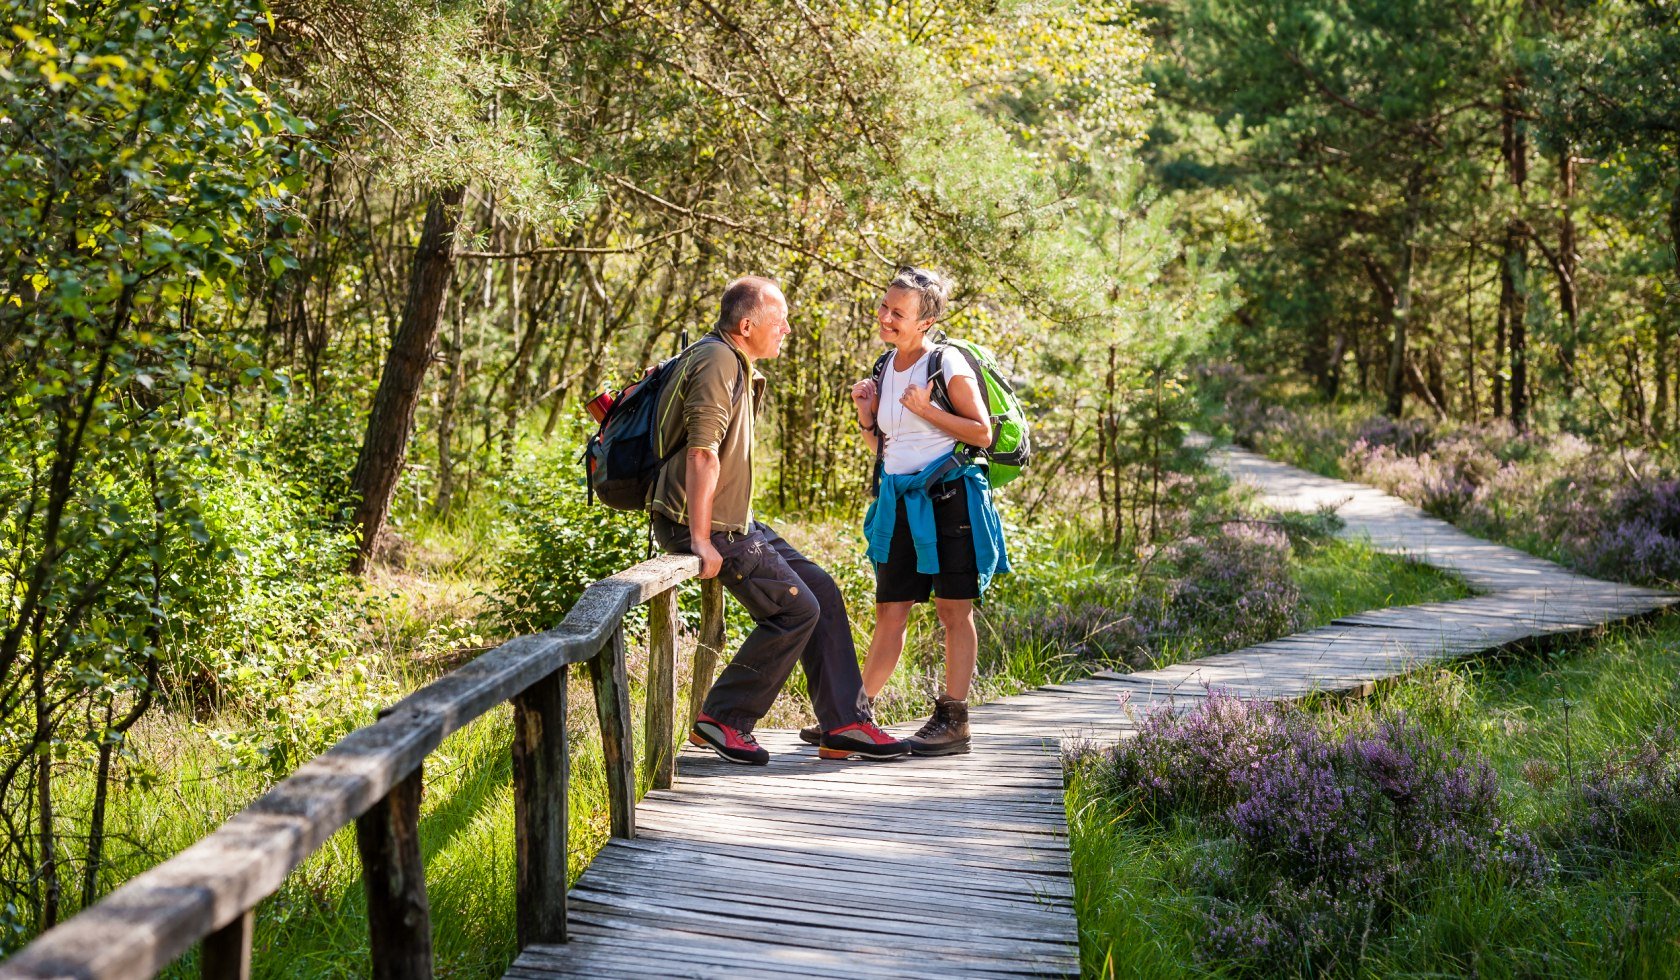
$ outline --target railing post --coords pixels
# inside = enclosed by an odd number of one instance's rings
[[[674,778],[674,732],[676,705],[676,649],[679,627],[677,589],[674,587],[653,597],[648,603],[649,625],[649,650],[644,731],[644,772],[650,788],[671,788]]]
[[[628,839],[635,837],[634,816],[636,785],[623,628],[621,623],[601,651],[587,661],[594,689],[597,714],[603,744],[612,836]]]
[[[521,949],[536,943],[562,943],[567,941],[567,854],[569,753],[566,733],[567,667],[561,667],[514,698],[514,731],[512,754],[515,817],[517,942]]]
[[[355,822],[367,897],[372,975],[377,980],[407,980],[433,977],[429,910],[419,836],[419,819],[423,778],[422,766],[412,772]]]
[[[688,722],[690,726],[700,712],[716,672],[723,648],[725,632],[723,588],[719,579],[715,577],[701,582],[701,620],[693,667],[689,700]]]
[[[204,938],[201,950],[201,974],[204,980],[249,980],[250,974],[254,911],[247,910],[231,922]]]

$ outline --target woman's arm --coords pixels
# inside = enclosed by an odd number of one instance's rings
[[[858,425],[862,431],[862,438],[871,453],[879,453],[878,407],[878,394],[874,379],[870,378],[858,382],[853,386],[851,394],[857,414]]]
[[[982,449],[990,447],[993,439],[990,421],[986,418],[976,379],[966,375],[960,375],[948,380],[947,388],[954,412],[944,411],[931,402],[931,386],[909,386],[900,400],[904,406],[959,442]]]

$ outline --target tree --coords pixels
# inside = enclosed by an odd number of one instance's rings
[[[286,224],[303,124],[253,82],[262,9],[243,0],[188,0],[178,3],[66,9],[8,28],[16,43],[0,52],[0,85],[8,117],[0,202],[9,218],[0,227],[0,442],[0,531],[8,558],[0,574],[0,723],[7,748],[0,760],[0,888],[38,925],[51,926],[67,903],[63,869],[80,862],[85,903],[97,888],[111,759],[134,724],[152,707],[176,637],[172,614],[195,603],[178,566],[220,550],[201,516],[206,433],[199,414],[210,387],[200,365],[219,360],[235,378],[261,379],[250,351],[208,329],[218,307],[237,302],[248,278],[283,268],[290,259],[268,236]],[[96,766],[92,809],[71,819],[54,791],[57,768],[92,755]],[[88,827],[81,855],[66,854],[65,823]]]

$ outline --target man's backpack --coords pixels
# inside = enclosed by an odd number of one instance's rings
[[[704,342],[725,342],[710,334],[648,371],[643,378],[626,387],[605,413],[596,432],[589,440],[583,455],[589,498],[598,499],[609,508],[637,512],[646,509],[662,466],[684,448],[682,442],[663,454],[658,451],[659,431],[657,412],[662,392],[668,380],[675,375],[688,354]],[[745,385],[745,369],[741,370],[731,402],[738,408]]]
[[[1028,420],[1017,396],[989,350],[969,341],[948,339],[933,346],[929,357],[928,374],[932,401],[945,411],[953,411],[943,369],[943,359],[949,351],[964,357],[978,379],[984,410],[992,425],[993,444],[985,450],[959,444],[957,452],[973,461],[983,461],[988,467],[988,482],[994,490],[1016,479],[1030,460],[1031,450]],[[896,352],[889,350],[878,359],[872,372],[879,393],[887,364]]]

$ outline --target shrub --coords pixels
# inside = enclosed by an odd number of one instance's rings
[[[1661,726],[1625,758],[1607,760],[1584,779],[1580,787],[1580,809],[1571,834],[1577,842],[1639,855],[1656,855],[1680,843],[1680,731]]]
[[[1307,716],[1275,706],[1212,693],[1187,715],[1153,714],[1135,737],[1114,748],[1106,785],[1142,819],[1158,822],[1177,816],[1203,820],[1215,842],[1187,872],[1187,884],[1202,896],[1202,955],[1242,970],[1299,972],[1356,962],[1366,942],[1383,930],[1399,908],[1442,877],[1462,868],[1522,884],[1539,883],[1548,867],[1533,839],[1503,821],[1497,780],[1489,765],[1442,744],[1399,714],[1336,738],[1327,737]]]
[[[1680,581],[1680,480],[1641,480],[1629,483],[1617,491],[1603,514],[1598,531],[1582,549],[1582,556],[1591,570],[1598,574],[1637,581],[1662,582]]]
[[[1015,619],[1014,629],[1038,641],[1054,644],[1080,660],[1147,664],[1170,652],[1234,649],[1295,631],[1301,621],[1301,594],[1290,573],[1291,535],[1313,540],[1331,525],[1322,517],[1291,518],[1282,528],[1249,521],[1228,521],[1160,549],[1145,566],[1130,595],[1117,601],[1114,594],[1125,585],[1100,576],[1066,587],[1057,601],[1048,600]]]
[[[588,585],[642,560],[646,553],[646,517],[587,503],[573,445],[562,445],[519,460],[510,478],[502,522],[507,541],[495,567],[496,593],[488,598],[489,613],[500,627],[513,632],[536,632],[556,626]]]
[[[1137,617],[1148,635],[1157,636],[1195,632],[1207,646],[1225,651],[1292,632],[1299,624],[1300,591],[1289,573],[1290,542],[1285,533],[1270,526],[1248,522],[1221,523],[1215,533],[1191,537],[1167,547],[1164,559],[1175,572],[1156,610],[1150,609],[1147,597],[1137,604]]]

